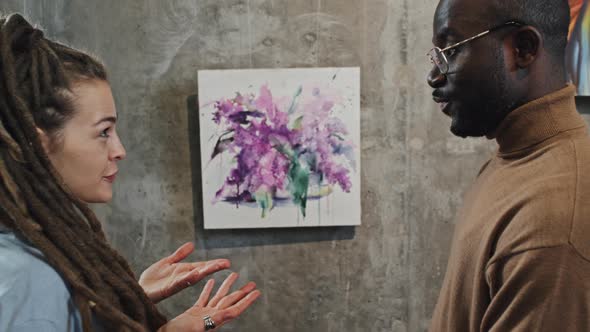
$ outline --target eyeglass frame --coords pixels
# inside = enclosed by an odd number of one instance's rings
[[[454,44],[446,47],[442,49],[436,46],[431,49],[427,54],[431,58],[431,62],[433,62],[437,67],[442,75],[447,75],[449,68],[449,62],[445,54],[446,51],[456,48],[476,39],[480,38],[490,33],[505,27],[513,25],[511,26],[521,27],[526,25],[516,21],[509,21],[499,25],[491,28],[474,36],[468,38],[464,40]],[[447,65],[447,69],[443,72],[441,68],[434,60],[434,56],[432,55],[433,51],[438,51],[442,56],[444,60]]]

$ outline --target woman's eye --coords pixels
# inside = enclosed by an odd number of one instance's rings
[[[109,137],[108,130],[111,128],[108,128],[104,129],[102,132],[101,130],[100,137]]]

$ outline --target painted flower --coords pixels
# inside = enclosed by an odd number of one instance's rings
[[[310,197],[310,187],[338,186],[345,192],[350,192],[352,185],[350,178],[350,169],[355,167],[353,144],[345,137],[349,134],[343,122],[334,115],[335,102],[332,97],[322,95],[318,88],[313,89],[307,97],[301,87],[289,101],[285,97],[274,99],[269,87],[265,85],[260,88],[258,96],[238,94],[233,98],[217,100],[214,104],[213,121],[220,127],[222,134],[218,138],[211,156],[211,160],[223,153],[231,154],[234,164],[222,187],[217,191],[214,202],[221,200],[238,204],[242,202],[256,202],[262,210],[262,218],[273,209],[276,199],[283,199],[286,191],[293,203],[298,206],[305,217],[307,201]],[[332,189],[323,191],[324,195],[331,193]],[[322,193],[312,197],[321,199]]]

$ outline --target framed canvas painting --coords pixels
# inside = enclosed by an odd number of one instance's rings
[[[569,0],[571,11],[571,18],[569,32],[569,39],[566,54],[566,62],[570,80],[576,85],[578,96],[590,96],[590,6],[588,0]]]
[[[199,114],[203,195],[203,212],[205,229],[345,226],[361,225],[360,184],[360,68],[303,68],[298,69],[208,70],[198,72]]]

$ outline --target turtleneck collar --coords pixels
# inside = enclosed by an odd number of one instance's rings
[[[583,119],[576,110],[575,99],[576,87],[570,84],[566,87],[546,95],[538,99],[532,101],[512,111],[501,123],[497,130],[495,136],[499,146],[499,154],[501,155],[525,149],[544,141],[562,132],[583,127],[586,125]]]

